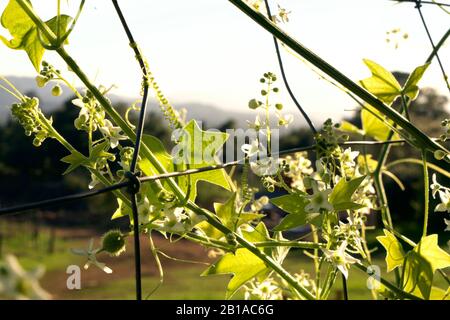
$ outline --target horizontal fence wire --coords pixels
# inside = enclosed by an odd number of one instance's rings
[[[131,196],[131,202],[133,214],[134,226],[135,265],[136,287],[136,296],[137,300],[142,300],[140,249],[139,238],[139,226],[136,199],[136,195],[139,191],[139,187],[140,183],[165,179],[179,176],[188,175],[227,168],[245,163],[245,159],[238,160],[221,164],[212,165],[199,168],[167,173],[151,176],[139,177],[136,171],[137,163],[144,127],[148,94],[148,74],[146,65],[139,49],[136,44],[122,12],[118,4],[117,0],[112,1],[131,46],[135,54],[143,74],[143,95],[138,125],[136,129],[136,133],[135,148],[132,163],[129,173],[124,181],[96,190],[88,191],[21,205],[0,209],[0,216],[7,216],[51,206],[60,205],[100,195],[122,189],[127,188]],[[284,82],[292,99],[305,118],[312,131],[316,132],[315,128],[307,115],[298,102],[291,90],[286,78],[277,39],[274,38],[277,55]],[[352,141],[341,143],[342,146],[373,146],[391,144],[401,144],[407,142],[404,140],[391,140],[389,141]],[[314,150],[316,145],[302,147],[284,150],[272,155],[285,155],[298,152]],[[450,7],[450,4],[433,1],[401,0],[390,0],[398,2],[409,2],[418,4],[420,14],[420,4],[426,4]],[[427,29],[425,21],[423,21],[428,35],[433,46],[435,46]],[[270,17],[270,8],[267,0],[265,1]]]
[[[88,198],[132,186],[135,183],[132,181],[125,181],[99,189],[46,200],[0,209],[0,216],[3,216],[17,214],[26,211],[38,209],[45,207],[63,204],[69,202]],[[166,179],[186,175],[190,175],[202,172],[217,170],[239,165],[244,164],[245,159],[230,162],[181,171],[171,172],[152,176],[138,177],[137,179],[141,182],[145,183],[146,182]],[[407,142],[404,140],[392,140],[390,141],[352,141],[341,143],[340,146],[377,146],[389,144],[401,144]],[[309,146],[289,149],[281,151],[277,153],[273,153],[273,155],[286,155],[298,152],[310,151],[315,149],[317,145],[311,145]]]
[[[432,5],[446,7],[450,7],[450,5],[449,3],[445,3],[434,1],[424,1],[422,0],[421,3],[421,4]],[[390,1],[400,3],[416,3],[419,1],[415,0],[388,0]]]

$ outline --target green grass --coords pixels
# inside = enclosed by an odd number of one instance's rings
[[[200,267],[196,266],[195,267],[179,268],[167,270],[163,284],[149,299],[176,300],[176,299],[187,300],[191,300],[195,299],[206,300],[212,299],[216,300],[225,298],[225,290],[229,277],[225,276],[209,277],[207,278],[198,276],[204,270]],[[95,287],[83,288],[82,290],[69,292],[63,297],[66,299],[135,299],[135,293],[134,278],[130,278],[112,281],[100,287]],[[157,285],[159,281],[158,277],[147,277],[143,279],[143,296],[146,297]],[[243,298],[243,294],[241,293],[233,298]]]
[[[48,254],[48,245],[49,235],[48,230],[41,232],[38,241],[30,241],[30,235],[25,226],[23,232],[14,232],[15,236],[5,239],[3,246],[4,253],[12,253],[18,256],[22,265],[28,269],[40,265],[45,265],[47,272],[46,281],[51,281],[42,285],[59,298],[68,299],[135,299],[135,293],[132,256],[121,262],[122,273],[110,278],[94,268],[82,272],[82,289],[71,291],[65,288],[66,270],[67,266],[74,264],[81,266],[84,262],[83,257],[76,256],[70,253],[70,248],[81,248],[86,247],[88,239],[70,239],[58,238],[55,244],[54,254]],[[164,282],[150,299],[180,299],[184,300],[197,299],[224,299],[227,285],[231,275],[220,275],[204,277],[199,276],[207,266],[180,262],[172,263],[165,268]],[[368,276],[358,269],[352,267],[347,285],[350,299],[372,299],[371,293],[366,286]],[[311,273],[313,266],[311,260],[301,255],[301,251],[292,251],[284,265],[287,270],[294,273],[302,270]],[[151,292],[159,283],[159,278],[155,271],[156,267],[152,266],[151,270],[154,275],[150,276],[144,276],[143,283],[144,296]],[[384,277],[390,281],[394,281],[393,273],[387,274],[383,255],[380,251],[375,257],[373,262],[381,268]],[[343,295],[341,275],[339,274],[329,299],[342,299]],[[435,277],[435,285],[444,288],[448,287],[440,275],[436,273]],[[242,289],[232,299],[242,299],[244,295]],[[115,270],[114,260],[110,260],[111,266]],[[127,268],[129,258],[130,269]],[[89,278],[85,282],[83,277]],[[166,261],[162,261],[164,266]],[[100,275],[100,280],[96,275]]]
[[[204,277],[200,277],[201,273],[206,267],[192,265],[186,266],[186,264],[180,263],[179,268],[173,268],[166,270],[166,272],[163,285],[151,296],[151,299],[180,299],[184,300],[199,299],[224,299],[226,287],[231,276],[225,275],[221,275]],[[134,278],[125,279],[110,281],[105,286],[84,288],[82,290],[69,292],[63,297],[69,299],[134,299],[135,295],[134,288]],[[348,283],[349,299],[371,299],[371,292],[366,288],[367,275],[357,269],[352,269]],[[303,269],[307,271],[313,267],[307,259],[294,259],[287,261],[287,268],[293,270]],[[158,284],[158,277],[147,277],[143,280],[144,296],[150,292]],[[335,283],[335,288],[330,296],[330,299],[342,298],[341,281],[340,275]],[[244,296],[241,289],[232,299],[242,299]],[[384,261],[376,261],[376,262],[384,265]]]

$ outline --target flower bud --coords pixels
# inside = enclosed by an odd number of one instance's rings
[[[48,80],[47,78],[41,75],[39,75],[34,79],[36,79],[36,83],[38,87],[42,88],[43,87],[47,84]]]
[[[60,85],[56,85],[51,89],[53,90],[51,92],[53,96],[57,97],[61,95],[63,91]]]
[[[445,159],[443,158],[447,155],[446,154],[443,150],[437,150],[434,152],[434,156],[436,160],[440,160]]]
[[[248,106],[251,109],[256,109],[262,105],[262,102],[259,101],[255,99],[253,99],[249,101]]]

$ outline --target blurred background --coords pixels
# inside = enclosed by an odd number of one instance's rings
[[[264,71],[278,72],[272,39],[226,1],[195,1],[167,0],[143,4],[136,0],[123,2],[123,8],[163,90],[177,108],[186,108],[188,119],[194,118],[202,121],[205,128],[225,129],[246,127],[246,120],[252,121],[254,117],[246,103],[260,92],[258,80]],[[393,72],[401,84],[416,66],[423,64],[431,49],[413,4],[396,4],[389,0],[303,1],[278,1],[292,12],[287,29],[297,38],[356,81],[369,75],[361,58],[373,59]],[[72,264],[83,265],[83,258],[70,254],[70,248],[85,248],[90,238],[98,240],[104,232],[115,227],[127,228],[126,221],[111,221],[110,217],[116,208],[116,201],[108,194],[86,200],[34,211],[18,216],[0,219],[0,257],[8,253],[14,253],[27,268],[42,264],[48,269],[41,284],[57,299],[132,299],[134,295],[132,244],[128,245],[126,254],[118,258],[101,257],[114,271],[112,275],[106,275],[94,267],[82,272],[82,290],[69,291],[66,287],[66,267]],[[62,177],[66,165],[58,160],[68,154],[56,142],[48,140],[39,148],[33,147],[31,139],[25,136],[22,129],[10,116],[10,104],[14,101],[4,92],[0,92],[0,208],[87,190],[90,178],[82,169]],[[138,97],[140,81],[133,57],[129,50],[109,1],[88,2],[68,49],[98,84],[117,86],[110,98],[121,114]],[[163,258],[166,281],[153,297],[164,299],[223,299],[228,276],[201,278],[200,274],[212,260],[205,249],[183,241],[172,244],[162,238],[156,238],[156,246],[173,258],[198,262],[194,264]],[[55,126],[76,148],[86,148],[86,137],[74,129],[73,124],[79,110],[72,105],[69,90],[57,98],[51,96],[51,86],[41,89],[36,88],[33,68],[23,53],[14,52],[2,46],[0,50],[0,74],[4,75],[25,95],[38,97],[46,114],[53,117]],[[328,118],[338,121],[344,119],[360,127],[358,107],[346,95],[322,80],[306,66],[289,54],[284,53],[289,80],[299,99],[318,127]],[[399,177],[405,186],[405,191],[387,176],[385,181],[395,226],[414,240],[420,238],[423,200],[421,166],[406,164],[393,167],[392,172]],[[410,114],[413,123],[430,136],[437,137],[441,134],[440,120],[449,117],[449,96],[436,62],[426,73],[419,98],[411,104]],[[280,100],[296,118],[293,126],[283,131],[280,140],[280,150],[313,144],[313,138],[286,93],[280,93]],[[156,104],[152,101],[145,131],[158,137],[171,149],[170,131]],[[423,8],[436,41],[449,27],[448,15],[433,6]],[[150,253],[147,239],[143,238],[143,256],[144,286],[149,292],[158,282],[158,274]],[[349,280],[350,298],[370,298],[365,275],[354,271]],[[198,202],[211,210],[213,202],[226,200],[222,189],[209,186],[207,190],[200,188]],[[287,262],[289,269],[311,271],[310,261],[300,257],[301,252],[295,252]],[[419,154],[406,145],[392,149],[389,161],[407,157],[419,158]],[[430,233],[442,231],[445,227],[441,215],[432,214],[430,224]],[[268,205],[266,223],[273,226],[283,214]],[[54,14],[53,6],[34,1],[44,16]],[[450,60],[450,49],[448,43],[440,53],[444,64]],[[369,245],[374,248],[379,230],[369,233]],[[376,262],[384,266],[382,249],[375,252]],[[392,38],[390,31],[395,29],[409,37]],[[55,55],[47,54],[46,59],[57,66],[60,62]],[[380,226],[379,216],[374,213],[372,224]],[[73,13],[76,3],[71,1],[66,11]],[[439,181],[446,186],[449,180],[438,174]],[[450,238],[444,234],[440,239],[444,245]],[[259,186],[258,178],[251,179],[252,186]],[[332,298],[342,297],[338,288]],[[8,1],[0,0],[0,11]],[[374,147],[366,150],[377,154],[378,149]]]

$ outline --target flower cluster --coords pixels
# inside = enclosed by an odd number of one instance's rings
[[[248,284],[245,288],[245,300],[282,300],[283,298],[282,290],[274,280],[269,278],[261,282],[257,281],[253,281]]]
[[[440,137],[441,140],[445,142],[446,141],[450,138],[450,119],[444,119],[441,123],[442,129],[443,127],[444,132]]]
[[[433,198],[436,198],[436,195],[438,195],[440,200],[440,203],[435,207],[434,211],[437,212],[445,212],[450,213],[450,188],[448,188],[444,186],[437,182],[436,174],[433,174],[432,179],[433,183],[430,186],[432,193]]]
[[[260,81],[265,86],[261,91],[261,99],[251,99],[248,104],[249,108],[258,112],[253,122],[247,121],[249,128],[255,130],[256,138],[249,143],[241,146],[241,150],[250,161],[250,166],[253,172],[257,175],[263,177],[262,179],[266,181],[265,186],[274,185],[267,182],[269,176],[274,176],[279,172],[280,166],[279,160],[272,156],[272,129],[270,116],[273,110],[277,118],[276,128],[287,128],[293,121],[293,116],[289,114],[282,114],[283,106],[281,103],[272,103],[270,99],[271,94],[279,93],[279,89],[276,85],[277,78],[275,74],[269,72],[264,74]]]
[[[50,127],[52,123],[52,118],[46,119],[44,115],[39,107],[39,101],[36,97],[32,98],[24,97],[24,101],[20,103],[14,103],[11,110],[13,115],[24,129],[27,136],[31,136],[34,135],[33,145],[37,147],[41,146],[44,141],[51,136],[51,132]]]
[[[53,80],[57,80],[61,78],[61,74],[60,70],[56,69],[46,61],[43,61],[41,70],[39,74],[36,78],[36,83],[38,87],[42,88],[48,84],[46,83],[48,83]],[[53,97],[54,96],[60,96],[63,92],[63,90],[61,86],[57,83],[53,86],[51,93],[52,92]]]
[[[273,107],[278,120],[277,123],[278,127],[283,127],[287,128],[293,121],[293,116],[289,114],[282,114],[281,112],[283,109],[283,104],[279,103],[272,104],[270,101],[270,95],[279,92],[279,88],[275,84],[277,80],[277,76],[270,72],[264,74],[260,81],[260,82],[266,86],[261,90],[262,101],[258,98],[252,99],[249,101],[248,106],[250,109],[260,111],[258,110],[263,110],[263,115],[257,114],[254,122],[248,122],[249,127],[256,130],[260,130],[261,128],[265,128],[270,127],[270,121],[269,112]]]
[[[88,89],[84,96],[76,99],[72,100],[72,104],[80,108],[79,115],[74,121],[74,125],[77,130],[89,132],[95,132],[99,127],[103,125],[105,118],[105,112],[97,101],[92,93]]]

